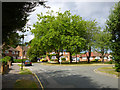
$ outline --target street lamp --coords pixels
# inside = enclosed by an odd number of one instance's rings
[[[22,39],[22,61],[21,70],[23,70],[23,48],[24,40],[24,36],[28,36],[23,34],[21,37]]]

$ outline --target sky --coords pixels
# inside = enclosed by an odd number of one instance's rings
[[[31,25],[31,29],[32,27],[33,29],[32,25],[36,23],[37,21],[37,14],[41,13],[41,11],[44,15],[48,10],[52,10],[55,11],[55,12],[59,10],[59,8],[61,8],[61,12],[63,12],[67,10],[71,10],[70,11],[74,16],[74,14],[79,15],[84,19],[87,20],[95,20],[99,23],[97,24],[102,27],[102,30],[105,26],[105,23],[108,18],[108,17],[110,13],[110,9],[112,9],[115,3],[116,2],[107,2],[108,0],[105,2],[106,1],[102,2],[101,1],[99,2],[94,2],[96,1],[89,2],[86,0],[86,2],[83,2],[79,0],[63,0],[65,1],[61,0],[48,0],[48,2],[46,2],[46,6],[50,6],[51,7],[50,9],[46,8],[42,7],[44,6],[35,7],[36,10],[33,12],[29,14],[31,14],[28,18],[29,20],[27,24]],[[24,37],[26,38],[25,39],[24,42],[28,42],[34,38],[34,34],[33,36],[29,30],[28,32],[24,33],[28,35]],[[19,34],[21,34],[20,31]]]

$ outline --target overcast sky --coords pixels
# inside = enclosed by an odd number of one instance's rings
[[[49,0],[46,4],[46,5],[52,7],[49,9],[45,8],[42,6],[36,7],[36,10],[34,12],[33,11],[29,17],[29,19],[28,24],[33,25],[35,22],[36,24],[37,18],[37,14],[41,13],[42,12],[44,13],[48,11],[48,10],[52,10],[56,12],[57,10],[58,12],[59,8],[61,8],[61,12],[63,12],[67,10],[70,10],[72,14],[76,14],[81,16],[83,19],[88,20],[92,20],[96,19],[96,20],[101,27],[104,28],[105,24],[105,22],[107,19],[109,15],[110,9],[114,6],[115,2],[81,2],[74,0],[76,1],[71,1],[71,2],[67,0],[66,2],[65,2],[61,0],[57,0],[59,1],[55,0],[54,1],[52,0],[50,2]],[[34,38],[33,34],[32,36],[30,32],[26,32],[27,36],[25,38],[25,42],[27,42]]]

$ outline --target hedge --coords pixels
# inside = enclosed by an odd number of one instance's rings
[[[22,59],[13,59],[14,63],[22,63]],[[23,63],[25,60],[27,59],[23,59]]]

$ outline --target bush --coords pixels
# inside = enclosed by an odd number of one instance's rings
[[[95,59],[95,62],[98,62],[99,59]]]
[[[114,62],[111,60],[107,63],[112,64]]]
[[[120,63],[115,63],[115,71],[120,72]]]
[[[54,61],[54,59],[50,59],[50,61]]]
[[[6,66],[7,64],[7,62],[11,60],[11,57],[7,56],[3,58],[0,60],[3,64],[4,62]]]
[[[58,59],[53,60],[56,61],[58,61]]]
[[[22,59],[13,59],[14,63],[22,63]],[[27,59],[23,59],[23,63],[25,60]]]
[[[62,61],[66,61],[66,58],[61,58]]]

